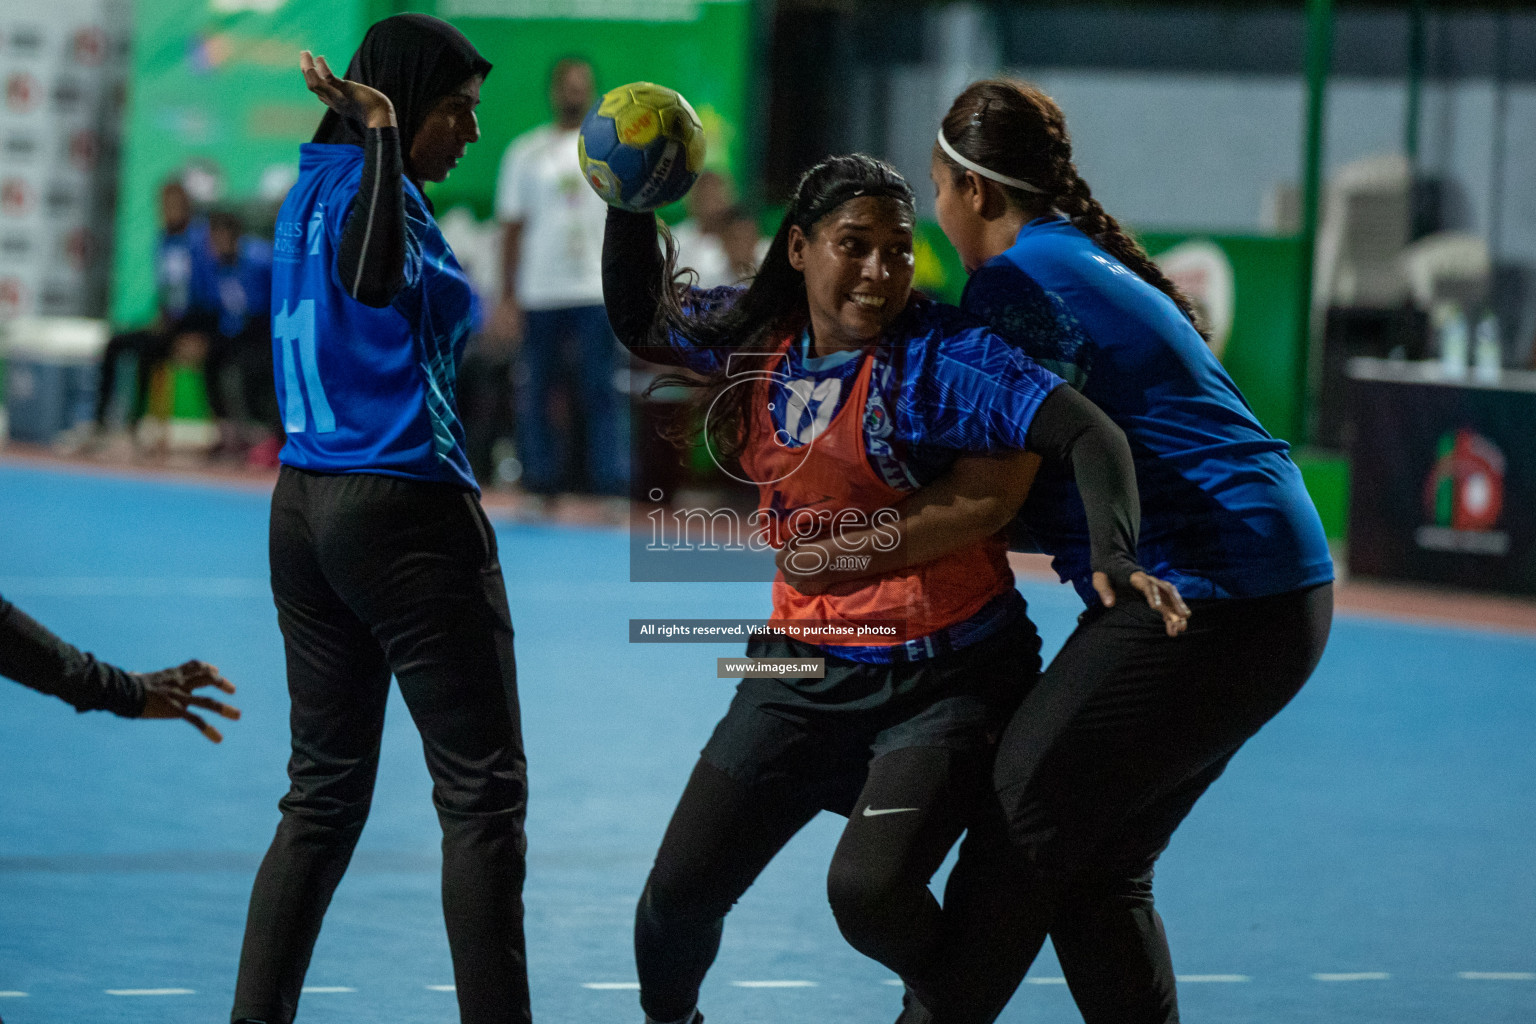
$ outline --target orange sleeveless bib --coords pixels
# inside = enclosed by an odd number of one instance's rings
[[[835,526],[840,512],[853,530],[868,524],[879,509],[891,509],[907,495],[880,479],[867,461],[864,420],[874,364],[873,352],[865,352],[852,392],[809,446],[791,448],[779,443],[769,407],[770,390],[778,381],[766,375],[756,383],[747,444],[740,461],[747,478],[759,482],[759,512],[765,537],[778,549],[796,534],[795,521],[815,521],[823,530]],[[1000,533],[936,560],[890,574],[842,584],[818,595],[804,595],[775,574],[771,621],[810,620],[854,631],[812,641],[826,646],[888,646],[924,637],[970,618],[990,600],[1013,585],[1013,575],[1006,559],[1006,544]],[[857,636],[859,623],[887,621],[899,627],[895,636]],[[793,336],[780,350],[787,352]]]

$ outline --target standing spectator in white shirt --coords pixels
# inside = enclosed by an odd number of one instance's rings
[[[733,191],[729,181],[717,171],[707,170],[700,175],[684,201],[689,217],[670,228],[678,250],[678,264],[692,269],[699,275],[695,286],[707,290],[718,286],[736,284],[743,275],[735,274],[724,243],[724,236],[735,210]]]
[[[721,171],[706,170],[699,177],[684,201],[689,217],[669,229],[678,248],[678,265],[692,269],[697,275],[696,287],[706,290],[723,285],[736,285],[754,276],[767,250],[768,240],[760,237],[755,220],[736,202],[735,190],[729,177]]]
[[[571,489],[615,496],[628,493],[628,409],[614,382],[617,348],[603,307],[601,262],[606,206],[585,183],[577,159],[578,128],[596,96],[592,66],[581,58],[565,58],[555,65],[550,76],[550,99],[556,120],[516,138],[503,156],[496,195],[496,213],[503,226],[503,300],[492,327],[504,336],[521,337],[516,364],[517,437],[524,489],[543,496]],[[572,474],[573,432],[584,439],[583,478]],[[565,383],[567,416],[562,426],[555,421],[557,384]]]

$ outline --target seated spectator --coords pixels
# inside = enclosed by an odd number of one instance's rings
[[[219,453],[244,457],[248,452],[260,462],[274,464],[282,429],[276,402],[271,337],[271,295],[272,255],[270,243],[245,234],[240,216],[228,210],[213,211],[208,220],[209,260],[199,266],[192,281],[192,311],[186,321],[198,327],[207,336],[207,352],[203,361],[209,404],[219,424]]]
[[[166,360],[178,335],[182,333],[191,307],[193,278],[197,268],[209,260],[207,223],[194,217],[190,196],[179,180],[171,179],[162,186],[159,196],[161,231],[155,254],[157,308],[155,321],[144,329],[118,334],[109,341],[101,367],[94,421],[69,431],[59,442],[66,452],[95,448],[108,431],[126,439],[147,401],[149,384],[154,370]],[[132,395],[113,416],[114,399],[117,395],[119,376],[125,369],[133,373],[134,384],[123,389]]]

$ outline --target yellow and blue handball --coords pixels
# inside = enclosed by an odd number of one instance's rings
[[[578,154],[584,177],[599,196],[611,205],[635,212],[650,211],[683,198],[703,168],[706,150],[702,125],[695,111],[683,96],[669,88],[647,82],[636,82],[608,91],[588,113],[582,125],[578,141]]]

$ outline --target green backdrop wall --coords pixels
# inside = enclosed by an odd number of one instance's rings
[[[1262,423],[1275,436],[1296,442],[1301,441],[1300,398],[1296,392],[1296,363],[1299,358],[1296,297],[1300,282],[1300,243],[1296,237],[1166,232],[1137,232],[1137,237],[1153,257],[1191,238],[1212,242],[1225,253],[1233,268],[1234,300],[1232,330],[1221,357],[1224,365]]]
[[[708,145],[707,165],[739,176],[746,165],[751,126],[744,124],[750,76],[751,5],[746,2],[655,3],[655,20],[581,20],[571,17],[468,17],[463,11],[526,11],[536,13],[603,7],[618,14],[642,13],[644,6],[625,2],[603,4],[518,0],[438,0],[414,5],[412,9],[438,14],[457,24],[495,66],[484,91],[479,113],[482,141],[471,148],[450,179],[433,189],[433,201],[442,209],[466,203],[482,218],[490,215],[499,163],[508,143],[519,134],[551,119],[546,88],[550,69],[561,57],[580,54],[593,62],[600,92],[631,81],[650,80],[676,88],[688,98],[704,123]]]
[[[393,13],[418,11],[443,17],[460,27],[495,66],[483,93],[480,114],[482,136],[448,181],[431,189],[439,210],[466,204],[482,218],[490,215],[501,154],[516,135],[548,120],[547,79],[549,68],[562,56],[580,54],[593,60],[601,90],[639,79],[657,80],[683,91],[699,112],[709,140],[709,165],[741,176],[750,161],[753,125],[748,122],[754,6],[746,0],[418,0],[282,0],[236,4],[223,0],[140,0],[136,7],[125,153],[118,204],[112,318],[119,326],[146,322],[155,311],[151,258],[157,227],[156,194],[159,183],[192,161],[203,161],[223,171],[226,200],[242,205],[257,198],[265,175],[269,186],[282,181],[283,168],[297,165],[297,147],[312,134],[322,109],[306,91],[297,69],[297,52],[305,47],[323,55],[340,71],[370,22]],[[272,8],[225,13],[231,7]]]
[[[222,12],[211,0],[140,0],[135,5],[131,67],[114,251],[112,318],[119,325],[142,323],[154,314],[152,254],[158,229],[157,192],[160,183],[195,159],[221,170],[230,199],[255,197],[263,173],[277,174],[284,165],[297,165],[297,145],[309,137],[318,121],[318,104],[305,90],[296,68],[299,49],[350,55],[370,15],[365,0],[289,0],[268,13],[252,10]]]

